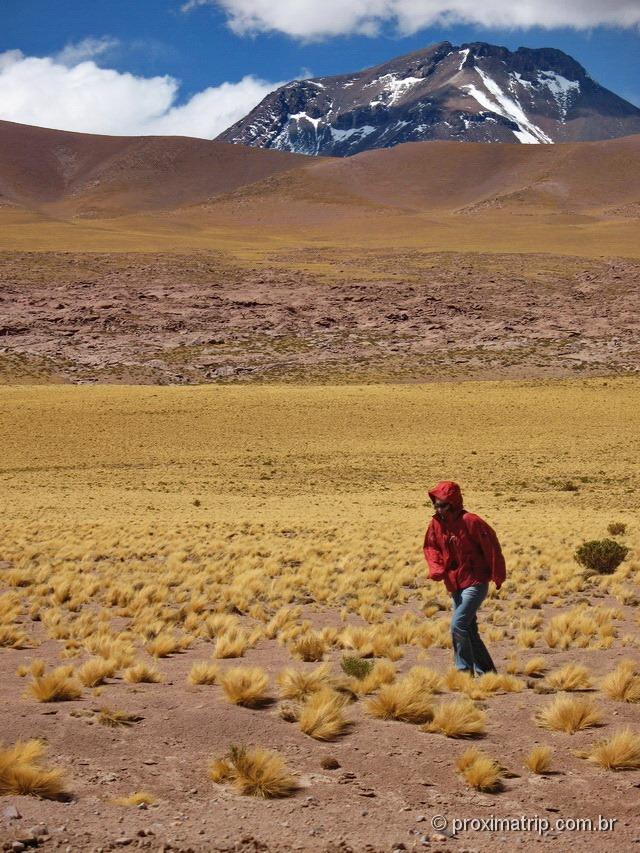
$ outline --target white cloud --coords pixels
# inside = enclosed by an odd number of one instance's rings
[[[249,75],[235,83],[227,82],[194,94],[183,104],[177,104],[180,83],[170,76],[143,77],[98,66],[90,59],[73,62],[74,50],[79,60],[92,46],[84,42],[64,50],[54,58],[29,57],[16,50],[0,53],[0,119],[66,130],[91,133],[121,135],[180,135],[212,138],[246,114],[269,92],[281,84],[267,82]],[[113,46],[113,40],[92,40],[100,55]]]
[[[120,45],[119,40],[106,36],[99,38],[88,37],[76,43],[71,43],[65,46],[54,58],[58,63],[69,66],[73,66],[83,61],[92,59],[109,53]]]
[[[405,35],[436,25],[463,24],[494,28],[565,27],[584,29],[605,25],[629,28],[640,26],[640,3],[635,0],[517,0],[398,0],[189,0],[181,7],[184,12],[206,5],[217,6],[227,13],[230,28],[238,34],[277,31],[299,39],[315,39],[350,34],[375,35],[386,25]]]

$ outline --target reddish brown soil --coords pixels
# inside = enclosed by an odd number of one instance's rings
[[[17,666],[38,656],[59,664],[60,644],[47,640],[35,650],[3,650],[0,658],[3,698],[0,720],[4,741],[43,736],[48,741],[50,763],[70,771],[72,797],[68,803],[40,801],[30,797],[3,797],[1,809],[15,805],[22,818],[10,819],[0,811],[0,838],[6,841],[29,838],[29,829],[44,824],[47,836],[38,849],[84,852],[124,848],[187,851],[320,851],[324,853],[414,851],[568,850],[584,851],[633,850],[640,841],[637,812],[640,771],[612,772],[594,767],[570,752],[588,747],[601,736],[596,728],[572,734],[546,732],[532,723],[533,711],[550,698],[528,689],[519,694],[496,695],[484,703],[488,711],[488,734],[476,743],[511,772],[500,794],[472,792],[455,772],[455,760],[471,743],[422,732],[414,725],[376,720],[365,714],[362,701],[347,708],[354,725],[348,734],[332,744],[315,741],[275,715],[276,690],[272,677],[292,660],[275,641],[263,641],[241,661],[221,661],[223,667],[240,663],[260,665],[270,673],[274,703],[257,711],[228,705],[219,686],[190,687],[185,680],[192,663],[210,657],[211,645],[198,644],[186,653],[159,661],[166,683],[129,685],[113,678],[97,699],[87,690],[82,700],[45,705],[22,697],[26,680],[15,675]],[[279,751],[299,778],[300,790],[290,799],[266,801],[242,796],[207,779],[208,761],[224,753],[231,742],[260,745]],[[454,837],[435,832],[430,822],[437,814],[453,818],[501,817],[556,818],[618,818],[613,832],[505,831],[465,831]],[[544,648],[532,650],[548,656],[551,667],[570,662],[584,663],[595,677],[610,671],[629,649],[557,651]],[[533,741],[557,746],[554,773],[533,776],[521,764]],[[109,729],[95,722],[91,711],[106,706],[143,715],[143,720],[129,728]],[[596,696],[608,722],[637,727],[637,707]],[[158,805],[143,809],[112,805],[111,800],[145,788],[158,796]],[[625,621],[618,624],[621,634],[634,630],[633,609],[606,598],[597,602],[626,611]],[[450,663],[448,650],[429,650],[426,663],[443,672]],[[489,644],[500,669],[512,650],[512,640]],[[305,614],[317,624],[339,624],[339,615],[311,610]],[[407,656],[396,665],[401,672],[416,662],[416,649],[407,648]],[[337,758],[340,769],[323,770],[321,760],[329,756]],[[38,626],[28,626],[37,638]]]
[[[620,259],[587,260],[543,255],[460,255],[411,251],[402,255],[371,251],[340,252],[332,249],[275,254],[256,267],[240,266],[218,252],[183,255],[33,253],[3,253],[0,287],[0,377],[5,381],[198,383],[216,381],[346,381],[557,376],[635,372],[639,367],[640,297],[640,262]]]

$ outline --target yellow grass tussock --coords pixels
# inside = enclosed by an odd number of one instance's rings
[[[431,721],[422,727],[423,731],[441,733],[450,738],[462,738],[477,737],[483,735],[486,730],[486,712],[476,707],[474,703],[468,699],[459,699],[442,703],[436,708]]]
[[[461,682],[461,692],[464,692],[470,699],[481,699],[499,692],[519,692],[524,689],[525,685],[522,681],[511,674],[506,674],[489,672],[474,678],[470,678],[465,682]]]
[[[246,632],[240,629],[232,628],[226,632],[217,636],[214,652],[214,656],[219,659],[224,659],[242,657],[247,649],[250,647],[250,639]]]
[[[332,740],[344,733],[351,724],[344,716],[343,710],[348,701],[347,697],[326,687],[309,695],[300,710],[298,722],[302,732],[317,740]]]
[[[532,748],[526,757],[524,763],[527,768],[536,774],[544,774],[550,769],[553,752],[551,747],[544,745],[539,745]]]
[[[588,752],[588,760],[606,769],[613,770],[640,770],[640,733],[633,731],[629,726],[613,733],[608,739],[595,743]]]
[[[30,675],[34,677],[39,677],[43,675],[46,669],[46,662],[42,659],[35,659],[28,664],[25,664],[18,667],[17,674],[21,677],[25,677],[26,675]]]
[[[287,668],[279,673],[276,680],[279,687],[280,694],[283,699],[302,701],[312,694],[330,685],[331,677],[331,666],[327,663],[310,670],[300,670],[292,668]]]
[[[539,655],[525,661],[521,669],[522,674],[535,677],[544,675],[548,667],[548,661],[543,657]]]
[[[445,673],[444,679],[444,683],[447,690],[454,692],[466,692],[473,689],[474,678],[467,672],[451,668]]]
[[[430,721],[433,717],[432,696],[418,679],[407,676],[391,684],[383,685],[375,696],[368,700],[365,707],[369,714],[380,719],[391,719],[418,724]]]
[[[495,760],[475,747],[470,747],[456,760],[456,768],[470,786],[479,791],[491,793],[500,791],[503,787],[501,777],[501,767]]]
[[[444,687],[444,681],[441,675],[431,668],[423,666],[414,666],[407,672],[407,677],[419,684],[425,692],[434,693],[439,693],[443,691]]]
[[[557,696],[548,704],[538,709],[534,718],[538,725],[551,730],[567,732],[571,734],[583,729],[599,725],[602,720],[602,713],[590,697],[568,696]]]
[[[257,747],[232,746],[227,756],[216,759],[210,765],[209,778],[217,784],[230,782],[240,794],[266,798],[276,798],[289,796],[295,792],[298,786],[295,779],[287,769],[283,758],[273,751]]]
[[[267,674],[261,668],[253,667],[232,667],[219,676],[219,682],[228,701],[233,704],[249,707],[257,707],[265,702],[268,682]]]
[[[580,664],[571,663],[549,673],[544,680],[544,686],[554,690],[569,691],[577,691],[590,689],[592,686],[592,679],[587,668]]]
[[[87,661],[77,670],[76,675],[83,685],[87,687],[94,687],[103,683],[108,678],[113,677],[118,668],[117,662],[109,659],[97,657]]]
[[[148,642],[145,647],[147,652],[151,655],[158,658],[162,658],[181,651],[185,650],[190,642],[189,638],[179,637],[169,634],[161,634]]]
[[[18,741],[13,747],[5,748],[0,743],[0,796],[13,795],[32,795],[40,798],[57,799],[65,795],[64,771],[57,769],[47,769],[42,766],[41,759],[45,749],[45,745],[41,740]]]
[[[124,680],[128,683],[158,683],[162,681],[162,675],[156,667],[143,662],[139,662],[125,669],[123,676]]]
[[[41,702],[47,702],[66,701],[78,699],[82,694],[82,685],[70,675],[70,667],[63,666],[55,669],[38,677],[34,677],[25,694]]]
[[[637,665],[634,661],[628,660],[622,660],[615,669],[604,677],[601,681],[600,686],[602,691],[610,698],[617,701],[632,703],[636,703],[640,702],[640,673]]]
[[[187,681],[193,685],[200,685],[204,684],[209,685],[216,683],[219,675],[219,667],[215,664],[210,663],[206,661],[201,661],[193,664],[187,677]]]
[[[30,643],[29,638],[25,632],[21,628],[11,625],[7,626],[0,626],[0,647],[19,649],[27,647]]]
[[[291,651],[294,656],[306,662],[316,662],[322,660],[326,649],[326,642],[321,633],[310,631],[299,637],[290,644]]]
[[[354,692],[358,695],[366,695],[374,692],[383,685],[393,683],[396,677],[396,671],[393,663],[389,660],[377,660],[369,672],[362,678],[351,678],[348,686],[353,688]]]

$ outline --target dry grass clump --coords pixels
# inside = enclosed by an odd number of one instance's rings
[[[302,701],[312,694],[330,685],[331,678],[330,673],[330,664],[327,663],[308,671],[288,668],[279,673],[276,680],[279,686],[280,693],[283,699]]]
[[[454,692],[466,692],[473,688],[474,679],[468,672],[450,668],[445,674],[444,679],[444,683],[447,690]]]
[[[525,685],[522,681],[511,674],[506,674],[489,672],[474,678],[470,678],[467,682],[462,684],[461,691],[465,693],[470,699],[482,699],[499,692],[519,692],[524,689]]]
[[[163,658],[175,653],[184,651],[191,643],[191,639],[187,637],[179,637],[169,634],[160,634],[148,642],[145,647],[147,652],[154,657]]]
[[[232,746],[227,755],[212,762],[209,771],[209,778],[216,783],[231,783],[242,794],[265,798],[277,798],[289,796],[297,790],[297,782],[286,768],[283,758],[273,751],[257,747]]]
[[[80,698],[82,694],[82,685],[72,676],[73,668],[68,666],[62,666],[38,677],[34,677],[32,682],[28,687],[25,695],[35,698],[39,702],[45,702],[68,701]]]
[[[602,720],[601,712],[594,703],[592,699],[587,697],[557,696],[551,703],[537,710],[534,718],[538,725],[551,730],[567,732],[571,734],[583,729],[599,725]]]
[[[352,657],[346,656],[341,659],[341,667],[347,677],[335,680],[333,686],[355,698],[372,693],[384,684],[390,684],[395,680],[396,674],[395,667],[390,660],[379,660],[375,661],[358,657]]]
[[[314,739],[326,741],[334,739],[344,733],[351,724],[344,716],[343,710],[348,701],[348,697],[329,688],[325,687],[309,696],[301,707],[298,720],[301,731]]]
[[[41,764],[41,758],[45,750],[45,745],[42,741],[34,739],[26,741],[18,741],[13,747],[3,748],[0,743],[0,795],[32,795],[40,798],[59,799],[66,794],[64,783],[64,771],[57,769],[46,769]]]
[[[219,675],[219,666],[205,661],[201,661],[193,664],[187,677],[187,681],[191,684],[196,685],[200,685],[204,684],[209,685],[216,683]]]
[[[523,629],[516,635],[516,641],[519,646],[523,648],[532,648],[540,636],[538,632],[532,629]]]
[[[434,693],[440,693],[444,688],[444,682],[442,676],[434,670],[424,666],[413,666],[407,674],[407,677],[418,683],[425,692]]]
[[[608,697],[617,701],[632,703],[636,703],[640,702],[640,677],[637,664],[631,660],[622,660],[615,669],[603,678],[600,685],[602,690]]]
[[[470,747],[456,760],[456,768],[470,786],[482,792],[492,793],[502,790],[503,786],[501,778],[501,767],[496,761],[475,747]]]
[[[268,679],[267,675],[261,668],[253,667],[232,667],[219,676],[219,680],[228,701],[233,704],[248,707],[257,707],[265,702]]]
[[[128,806],[155,805],[158,801],[154,795],[146,791],[138,791],[130,794],[130,795],[118,798],[112,801],[116,805]]]
[[[107,727],[114,728],[122,726],[128,727],[142,719],[140,715],[104,707],[99,710],[97,718],[98,723]]]
[[[543,683],[544,686],[554,690],[573,691],[586,690],[591,688],[593,684],[592,679],[587,668],[579,664],[570,663],[558,669],[553,671],[546,676]]]
[[[323,636],[316,632],[310,631],[301,636],[291,643],[291,651],[294,656],[306,662],[317,662],[322,660],[327,647],[326,642]]]
[[[128,683],[158,683],[162,681],[162,675],[158,669],[143,662],[140,662],[125,669],[123,676],[124,680]]]
[[[482,736],[486,731],[486,712],[476,707],[474,703],[468,699],[460,699],[439,704],[436,709],[432,720],[422,727],[423,731],[441,733],[450,738],[466,738]]]
[[[245,651],[250,647],[250,639],[247,633],[241,629],[233,628],[217,636],[214,652],[214,657],[221,659],[235,658],[244,656]]]
[[[21,628],[11,625],[0,626],[0,647],[4,647],[18,649],[24,648],[28,646],[30,642],[28,635]]]
[[[640,769],[640,734],[633,731],[629,726],[616,732],[607,739],[595,743],[588,752],[586,756],[589,761],[609,770],[635,770]]]
[[[606,608],[593,608],[587,609],[582,605],[553,617],[543,632],[544,639],[551,648],[566,649],[572,647],[584,648],[589,647],[605,648],[610,646],[615,634],[615,629],[612,623],[614,612]]]
[[[383,685],[377,695],[368,700],[365,707],[368,713],[380,719],[392,719],[416,724],[425,723],[433,718],[432,697],[430,693],[425,690],[419,679],[408,676],[394,683]]]
[[[87,687],[94,687],[103,683],[108,678],[113,677],[118,668],[117,662],[99,657],[87,661],[77,670],[76,675],[83,685]]]
[[[23,677],[30,675],[34,677],[39,677],[43,675],[46,670],[46,662],[42,659],[35,659],[28,664],[24,664],[18,667],[17,672],[17,676]]]
[[[529,676],[536,677],[544,675],[548,667],[548,663],[544,657],[538,655],[526,661],[522,666],[521,670],[522,674]]]
[[[551,747],[544,745],[538,745],[531,750],[525,759],[524,763],[527,768],[536,774],[544,774],[550,769],[553,750]]]

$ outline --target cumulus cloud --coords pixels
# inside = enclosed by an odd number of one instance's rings
[[[640,5],[637,0],[543,0],[441,0],[188,0],[181,8],[186,12],[205,5],[220,7],[227,15],[230,28],[240,35],[276,31],[301,39],[317,39],[340,35],[355,34],[374,36],[386,25],[405,36],[430,26],[460,24],[494,28],[565,27],[585,29],[603,25],[630,28],[640,26]]]
[[[0,119],[71,131],[119,135],[181,135],[212,138],[246,114],[269,92],[281,84],[268,82],[249,75],[234,83],[227,82],[194,94],[185,103],[179,104],[179,82],[170,76],[141,77],[99,66],[91,59],[84,58],[92,48],[102,54],[114,46],[103,40],[89,40],[64,50],[55,57],[29,57],[17,50],[0,53]]]

